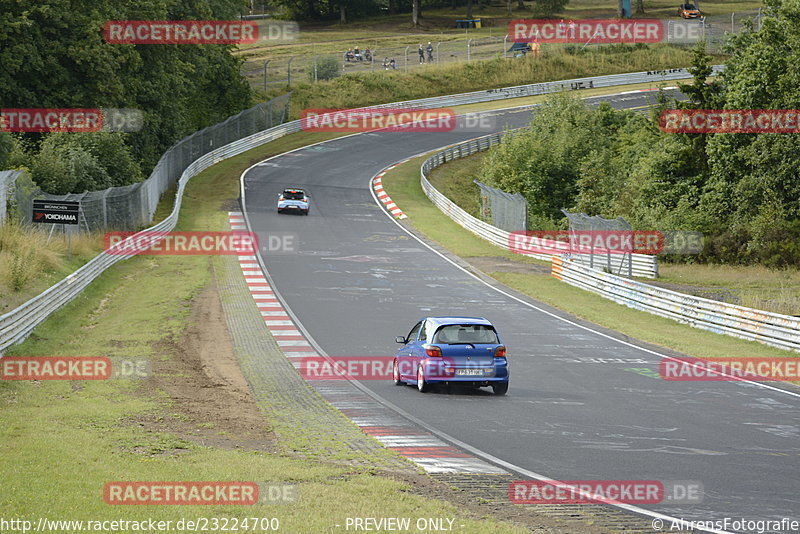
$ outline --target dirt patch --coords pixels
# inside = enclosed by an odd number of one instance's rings
[[[180,340],[163,339],[156,345],[156,353],[167,358],[153,358],[153,376],[144,381],[141,393],[149,398],[157,398],[166,393],[170,404],[164,409],[170,415],[158,414],[137,418],[135,422],[153,431],[169,433],[201,445],[230,449],[234,448],[275,452],[275,437],[270,431],[264,415],[258,408],[252,397],[233,350],[216,284],[212,277],[210,285],[192,301],[192,312],[187,329]]]
[[[503,272],[527,274],[550,274],[551,270],[550,266],[515,261],[504,257],[486,256],[470,256],[463,258],[468,262],[479,270],[485,273],[498,272]]]

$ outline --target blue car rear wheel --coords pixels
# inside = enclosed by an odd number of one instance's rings
[[[424,376],[424,371],[422,366],[419,366],[417,373],[417,387],[420,392],[425,393],[430,390],[430,386],[426,382]]]
[[[508,382],[499,382],[491,386],[495,395],[502,396],[506,394],[508,390],[509,384]]]

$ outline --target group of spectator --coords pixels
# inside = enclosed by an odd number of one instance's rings
[[[354,48],[350,48],[345,54],[345,58],[347,62],[362,62],[364,61],[371,62],[373,58],[371,50],[368,48],[364,49],[363,54],[358,46]]]
[[[364,49],[363,54],[358,47],[348,49],[345,55],[346,62],[371,62],[373,59],[372,51],[368,48]],[[434,48],[429,40],[425,48],[421,42],[418,47],[419,61],[420,65],[426,63],[426,52],[427,54],[427,62],[430,63],[434,62],[433,52]],[[382,64],[385,70],[396,69],[397,65],[395,59],[387,56],[384,59]]]
[[[427,59],[430,64],[434,61],[433,54],[433,47],[430,41],[429,41],[426,47],[423,50],[423,46],[420,42],[418,49],[419,59],[419,63],[421,64],[425,63],[425,53],[427,50]]]

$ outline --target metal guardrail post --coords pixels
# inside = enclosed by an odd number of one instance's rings
[[[408,72],[408,53],[410,46],[411,45],[407,46],[406,45],[404,56],[405,60],[404,68],[405,72]]]
[[[471,42],[475,39],[468,39],[467,42],[467,61],[470,62],[470,56]]]
[[[288,59],[287,66],[287,87],[291,89],[291,66],[292,62],[295,58],[295,56],[293,56]]]
[[[440,63],[439,48],[440,44],[441,46],[441,42],[437,42],[436,47],[436,63],[438,64]]]
[[[506,58],[507,56],[507,41],[510,35],[506,34],[503,40],[503,48],[502,53],[503,51],[503,57]]]
[[[265,94],[267,91],[267,67],[271,60],[265,60],[263,70],[263,77],[264,81],[263,82],[264,86],[264,90]]]

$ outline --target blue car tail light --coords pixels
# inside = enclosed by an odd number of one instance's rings
[[[506,360],[506,347],[504,346],[498,346],[495,350],[494,357],[497,358]]]
[[[440,347],[433,345],[426,345],[424,346],[426,354],[429,357],[442,357],[442,351]]]

